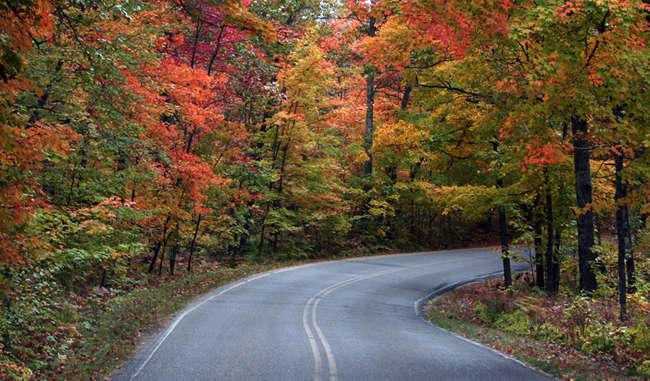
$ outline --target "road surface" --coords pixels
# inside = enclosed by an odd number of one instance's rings
[[[198,300],[181,312],[166,329],[142,347],[136,356],[113,376],[113,380],[181,381],[186,380],[518,380],[547,380],[551,378],[501,354],[458,337],[425,321],[419,313],[420,306],[428,296],[465,282],[496,274],[502,268],[499,256],[491,249],[465,249],[449,251],[360,258],[313,264],[264,273],[220,288]],[[524,269],[526,265],[518,264],[514,269]]]

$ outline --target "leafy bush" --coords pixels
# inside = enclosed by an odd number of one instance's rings
[[[475,311],[476,315],[480,320],[486,324],[490,325],[494,324],[501,314],[507,311],[505,304],[497,300],[490,300],[485,303],[480,301],[476,303],[475,307]]]
[[[520,310],[515,310],[515,311],[508,313],[501,314],[494,323],[495,327],[500,329],[506,331],[519,334],[526,335],[530,333],[531,327],[530,321],[528,315],[524,311]]]
[[[488,312],[487,308],[485,304],[479,301],[475,305],[475,313],[476,315],[483,323],[488,324],[492,324],[493,320],[493,319],[488,313]]]
[[[610,322],[604,323],[596,321],[591,323],[586,326],[583,334],[580,338],[580,348],[584,351],[589,353],[594,352],[610,352],[615,349],[616,345],[620,345],[626,342],[628,337],[624,328],[617,328]]]
[[[556,342],[566,342],[566,337],[561,329],[549,322],[545,322],[537,326],[533,327],[532,332],[534,337],[542,340]]]
[[[636,351],[644,353],[650,353],[650,327],[644,320],[640,320],[639,322],[629,329],[629,333],[632,339],[632,346]]]

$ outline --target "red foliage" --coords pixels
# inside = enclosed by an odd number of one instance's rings
[[[567,156],[566,154],[568,147],[556,142],[544,143],[543,145],[540,141],[535,141],[530,143],[526,144],[527,155],[523,159],[521,169],[522,172],[526,172],[528,166],[538,166],[539,168],[543,168],[549,165],[558,164],[566,160]]]

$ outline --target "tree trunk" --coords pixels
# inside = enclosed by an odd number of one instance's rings
[[[623,162],[624,158],[622,152],[615,154],[615,198],[617,207],[616,212],[616,224],[618,247],[618,287],[620,311],[620,320],[623,321],[627,320],[627,301],[626,278],[626,261],[630,247],[630,239],[627,212],[627,207],[624,200],[626,196],[627,191],[622,179]]]
[[[168,226],[171,216],[169,215],[168,215],[163,226],[163,229],[161,237],[156,243],[154,247],[154,255],[149,265],[148,272],[152,273],[155,267],[155,264],[159,254],[162,248],[164,251],[163,243],[166,239]]]
[[[169,256],[168,261],[169,259],[169,271],[170,275],[174,275],[175,270],[176,258],[178,253],[180,236],[179,233],[179,224],[177,221],[173,237],[173,244],[170,249]]]
[[[628,250],[626,261],[627,283],[628,281],[627,291],[630,293],[634,293],[636,290],[635,266],[634,261],[634,254],[632,250]]]
[[[542,236],[542,222],[539,214],[534,212],[535,213],[533,221],[534,244],[535,250],[535,264],[536,284],[539,289],[544,289],[545,285],[544,268],[544,258]],[[537,196],[537,200],[536,204],[539,204],[539,196]]]
[[[588,133],[588,124],[586,120],[577,116],[573,116],[571,120],[573,135],[573,153],[575,172],[575,186],[578,211],[577,225],[578,241],[579,283],[579,290],[590,293],[597,289],[597,282],[595,270],[597,255],[593,250],[594,242],[594,226],[592,205],[592,183],[590,171],[590,145]]]
[[[402,110],[406,109],[408,106],[410,99],[410,95],[412,91],[412,85],[408,83],[405,86],[402,98],[401,97],[401,102],[400,106]]]
[[[498,215],[500,228],[500,233],[501,255],[503,264],[504,280],[504,286],[509,288],[512,284],[512,279],[511,266],[509,252],[509,234],[507,224],[507,219],[504,207],[499,207]]]
[[[167,238],[165,238],[165,239],[163,242],[160,253],[160,258],[158,271],[158,275],[161,276],[162,275],[162,271],[164,260],[166,246],[167,242]]]
[[[152,273],[155,267],[155,264],[157,260],[161,246],[162,242],[161,240],[155,242],[153,250],[153,256],[149,264],[148,271],[148,273]]]
[[[366,82],[366,112],[365,123],[364,146],[365,153],[368,157],[364,167],[364,173],[368,176],[372,174],[373,163],[372,160],[372,151],[374,128],[374,108],[375,84],[376,67],[367,67]],[[371,37],[375,36],[377,31],[376,24],[376,20],[374,17],[370,17],[367,30],[367,35]]]
[[[200,213],[197,218],[197,223],[196,221],[195,229],[190,246],[187,268],[187,272],[191,272],[191,268],[193,256],[195,249],[196,240],[198,233],[202,216]]]
[[[555,235],[554,244],[555,248],[553,252],[552,271],[552,277],[553,285],[552,287],[555,292],[559,291],[560,281],[560,262],[559,257],[561,242],[561,236],[562,230],[557,226],[555,230]]]
[[[546,185],[545,192],[546,229],[547,237],[545,258],[546,260],[546,291],[550,294],[556,294],[558,290],[557,286],[559,282],[557,282],[559,274],[555,272],[558,261],[554,251],[554,241],[555,237],[554,232],[555,228],[554,223],[553,204],[552,191],[550,187],[547,170],[545,168],[544,175]]]

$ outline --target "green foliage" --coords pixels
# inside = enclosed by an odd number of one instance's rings
[[[581,349],[586,352],[610,352],[615,349],[616,345],[627,345],[628,336],[625,329],[615,328],[613,324],[610,322],[605,323],[596,321],[592,321],[584,327],[583,331],[579,340]]]
[[[641,319],[633,326],[628,330],[628,333],[631,338],[633,348],[638,351],[644,353],[650,353],[650,326],[646,321]]]
[[[535,326],[530,327],[534,336],[542,340],[552,342],[563,342],[566,340],[566,336],[564,334],[561,329],[556,326],[551,322],[543,322],[542,324]]]
[[[515,311],[508,313],[501,314],[494,323],[495,327],[503,330],[515,333],[524,335],[530,333],[531,324],[527,314],[521,310],[515,310]]]
[[[650,360],[645,360],[637,367],[636,371],[643,377],[650,378]]]

